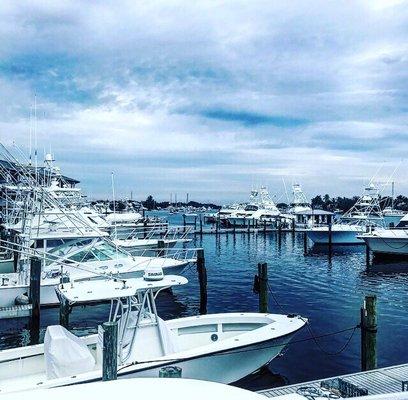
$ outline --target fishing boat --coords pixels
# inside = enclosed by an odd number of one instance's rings
[[[102,279],[108,276],[126,279],[142,276],[146,268],[152,267],[161,268],[167,273],[182,273],[189,264],[196,262],[196,249],[180,249],[170,254],[166,252],[160,257],[155,257],[143,255],[134,256],[116,247],[107,240],[93,237],[83,237],[70,240],[48,251],[31,249],[23,249],[26,253],[25,259],[21,261],[19,271],[15,273],[0,274],[0,307],[10,307],[28,298],[30,279],[30,273],[29,258],[34,254],[43,261],[41,279],[41,305],[46,306],[58,305],[59,301],[55,293],[55,287],[63,280],[71,279],[76,281],[81,280],[91,280]]]
[[[276,221],[280,214],[279,210],[270,196],[266,187],[262,186],[259,191],[257,190],[251,190],[250,203],[245,205],[243,209],[239,209],[229,215],[226,218],[228,222],[229,226],[246,226],[250,224],[256,225],[266,223],[270,224]]]
[[[395,228],[383,229],[378,229],[371,232],[360,235],[359,239],[363,240],[366,244],[374,253],[383,254],[408,256],[408,215],[405,215],[397,225]]]
[[[143,398],[152,396],[152,388],[154,388],[154,398],[166,397],[166,400],[203,400],[207,400],[210,398],[226,400],[264,400],[265,396],[252,391],[229,385],[200,380],[188,379],[180,379],[157,377],[155,378],[123,379],[100,382],[95,382],[83,384],[45,389],[40,389],[30,392],[30,400],[42,400],[48,397],[56,397],[61,400],[73,399],[78,400],[88,400],[91,398],[110,398],[117,397],[119,393],[136,393]],[[2,395],[3,400],[26,400],[27,392],[20,392],[10,393]]]
[[[149,268],[142,278],[123,280],[115,279],[61,283],[56,290],[59,297],[70,304],[85,304],[102,301],[111,301],[109,321],[118,324],[118,349],[117,354],[118,378],[145,377],[158,377],[160,368],[170,365],[182,368],[183,378],[198,379],[224,383],[231,383],[255,371],[275,358],[283,350],[295,333],[304,327],[308,320],[296,315],[245,313],[233,313],[213,314],[181,318],[164,321],[158,316],[155,300],[159,292],[164,289],[186,284],[188,279],[180,276],[165,275],[157,268]],[[60,325],[47,327],[44,344],[0,351],[0,390],[2,394],[7,392],[69,385],[100,380],[102,372],[102,330],[97,334],[78,338]]]
[[[365,243],[360,236],[362,233],[376,229],[385,227],[385,223],[380,205],[380,195],[377,187],[371,182],[364,190],[363,194],[358,200],[355,205],[340,218],[339,222],[328,226],[316,226],[306,229],[306,233],[309,239],[316,244],[322,244],[326,245],[330,243],[334,245],[361,245]]]

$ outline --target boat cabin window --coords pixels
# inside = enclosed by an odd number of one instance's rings
[[[404,228],[408,227],[408,220],[401,220],[397,225],[396,227],[399,228]]]
[[[266,325],[268,325],[265,323],[226,323],[222,324],[222,330],[223,332],[244,331],[249,331],[257,329]]]
[[[119,250],[117,250],[112,246],[107,243],[101,243],[92,248],[88,248],[81,251],[69,257],[70,260],[78,262],[97,261],[105,261],[114,259],[118,255],[123,257],[123,253]]]
[[[208,324],[206,325],[190,326],[178,329],[178,335],[193,334],[208,333],[217,332],[218,327],[217,324]]]
[[[247,205],[244,210],[247,211],[256,211],[258,210],[258,206],[254,205]]]

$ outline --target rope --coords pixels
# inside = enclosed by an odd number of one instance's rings
[[[330,352],[326,350],[319,344],[317,340],[319,337],[315,335],[308,320],[301,318],[304,321],[309,332],[311,336],[311,338],[315,343],[319,350],[323,353],[329,356],[335,356],[340,354],[346,350],[352,339],[356,330],[361,327],[359,324],[347,330],[353,330],[343,346],[339,350],[335,352]],[[288,314],[282,305],[279,303],[268,282],[268,290],[277,305],[284,314]],[[341,332],[336,333],[342,333]]]

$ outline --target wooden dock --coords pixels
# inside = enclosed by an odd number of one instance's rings
[[[345,381],[362,389],[366,389],[368,391],[368,395],[374,395],[385,394],[395,392],[408,391],[408,363],[399,365],[346,375],[296,384],[258,391],[257,393],[270,397],[294,394],[301,387],[306,387],[321,388],[321,382],[340,378]]]
[[[26,305],[18,305],[7,307],[0,307],[0,320],[5,319],[17,318],[24,317],[29,317],[31,314],[32,307],[31,303]]]
[[[254,228],[253,227],[247,228],[221,228],[217,229],[213,227],[212,228],[192,229],[189,233],[196,235],[204,234],[202,235],[211,234],[215,235],[230,234],[246,234],[244,233],[257,234],[287,232],[295,232],[291,229],[285,228],[280,229],[267,227],[266,229],[262,227]],[[296,232],[303,232],[305,230],[297,227]]]

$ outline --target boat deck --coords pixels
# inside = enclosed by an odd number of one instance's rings
[[[408,391],[408,363],[399,365],[362,372],[335,377],[296,384],[258,391],[257,393],[270,397],[294,394],[298,388],[308,386],[306,387],[320,388],[320,383],[327,380],[339,378],[362,389],[367,389],[369,395],[374,395],[385,394],[395,392]]]

